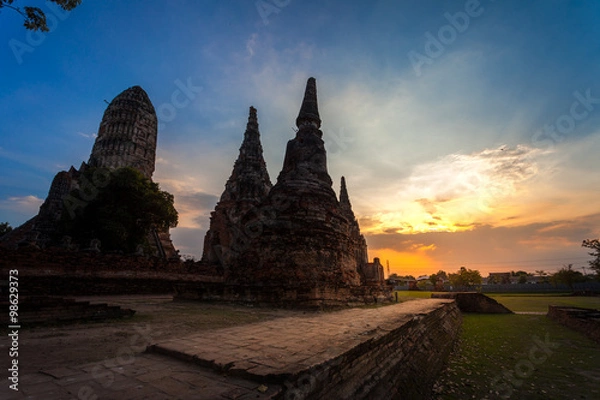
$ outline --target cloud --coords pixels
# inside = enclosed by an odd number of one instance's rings
[[[81,132],[77,132],[77,136],[78,135],[87,139],[95,140],[97,138],[97,134],[96,133],[92,133],[90,134]]]
[[[17,223],[21,223],[30,218],[38,213],[40,207],[44,200],[38,197],[31,195],[25,196],[12,196],[0,201],[0,210],[19,216]]]
[[[258,35],[257,33],[253,33],[246,43],[246,49],[250,57],[254,56],[255,50],[256,45],[257,47],[257,41]]]
[[[503,204],[512,202],[528,190],[528,184],[536,175],[543,159],[549,152],[520,145],[513,148],[504,146],[494,149],[486,149],[468,154],[450,154],[433,161],[415,165],[409,175],[403,179],[391,183],[387,190],[389,195],[375,200],[369,208],[377,210],[372,214],[366,209],[369,224],[365,227],[367,232],[388,231],[393,228],[400,232],[454,231],[470,229],[477,224],[486,223],[495,223]]]
[[[280,40],[263,31],[260,36],[253,34],[231,54],[223,72],[189,108],[203,120],[201,133],[192,121],[181,130],[181,144],[172,139],[159,149],[160,157],[169,160],[170,165],[157,165],[156,179],[174,194],[182,217],[182,227],[206,228],[209,211],[195,211],[186,194],[204,193],[216,199],[230,173],[241,142],[249,105],[257,106],[265,159],[271,178],[278,176],[287,142],[293,135],[292,129],[307,78],[313,74],[317,78],[319,101],[330,174],[336,183],[341,175],[346,176],[351,200],[364,232],[370,235],[439,232],[481,231],[485,227],[515,227],[592,214],[595,206],[593,188],[581,197],[582,191],[593,187],[598,178],[591,176],[587,185],[581,173],[597,160],[598,143],[571,138],[548,149],[531,147],[532,134],[544,107],[534,101],[520,103],[519,107],[510,107],[510,91],[495,91],[491,97],[480,53],[469,51],[454,51],[427,71],[426,79],[414,79],[412,70],[393,69],[373,76],[362,68],[339,71],[340,55],[309,42],[297,42],[284,49]],[[210,88],[220,88],[213,97]]]
[[[178,227],[171,230],[171,237],[177,248],[182,256],[188,255],[200,259],[202,255],[203,240],[206,233],[206,229]]]
[[[218,200],[217,196],[211,194],[198,191],[193,192],[177,192],[173,193],[175,198],[175,207],[179,214],[179,226],[189,228],[197,228],[208,229],[210,213],[214,208]]]
[[[476,226],[472,230],[456,232],[430,232],[410,234],[392,233],[366,234],[370,257],[385,254],[389,257],[391,266],[402,273],[417,270],[430,273],[440,267],[451,273],[463,265],[486,273],[498,270],[517,270],[521,269],[532,272],[537,269],[557,270],[564,264],[572,263],[576,266],[586,265],[590,258],[581,244],[583,240],[600,237],[600,213],[575,218],[545,223],[535,223],[522,226],[508,227],[493,227],[489,225]]]

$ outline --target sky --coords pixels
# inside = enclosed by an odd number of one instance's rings
[[[315,76],[329,169],[337,193],[341,176],[345,176],[353,208],[369,247],[369,258],[379,257],[392,273],[417,275],[456,271],[462,266],[486,273],[516,270],[553,272],[568,264],[583,269],[591,259],[581,241],[600,237],[600,77],[600,2],[544,0],[381,1],[215,0],[146,0],[112,1],[86,0],[70,13],[53,10],[46,1],[16,0],[14,6],[38,5],[48,13],[51,32],[39,34],[24,29],[20,15],[9,9],[0,10],[0,219],[16,227],[36,214],[56,173],[87,161],[107,102],[132,85],[143,86],[154,105],[159,119],[157,159],[153,179],[174,195],[180,222],[171,235],[181,254],[199,257],[210,216],[233,167],[243,137],[249,106],[257,107],[264,156],[274,184],[283,163],[286,142],[294,137],[293,128],[308,77]]]

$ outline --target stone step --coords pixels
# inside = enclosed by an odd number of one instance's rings
[[[69,299],[41,296],[43,297],[25,297],[19,305],[18,318],[19,323],[29,325],[46,324],[63,323],[87,320],[102,320],[107,319],[129,317],[134,315],[135,311],[128,309],[122,309],[118,306],[110,306],[105,303],[92,304],[88,301],[77,301],[74,299]],[[2,323],[8,323],[7,317],[9,313],[3,313]],[[5,301],[0,304],[3,308],[8,309],[9,303]]]
[[[281,385],[289,396],[300,393],[311,398],[340,398],[367,399],[375,393],[387,393],[386,398],[395,398],[400,393],[407,398],[421,398],[430,391],[430,387],[450,352],[451,346],[458,334],[462,316],[454,301],[442,299],[423,299],[377,308],[362,308],[323,313],[309,313],[305,316],[292,317],[206,332],[154,344],[148,347],[148,352],[158,353],[203,366],[228,375],[263,383]]]

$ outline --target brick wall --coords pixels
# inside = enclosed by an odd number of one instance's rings
[[[337,358],[315,368],[310,372],[299,376],[293,384],[287,384],[281,399],[417,399],[428,398],[431,394],[432,386],[448,357],[454,342],[458,336],[462,319],[460,311],[454,302],[450,302],[431,312],[414,316],[411,320],[377,339],[365,342]]]
[[[452,292],[450,293],[433,293],[431,297],[435,298],[454,299],[462,312],[473,313],[511,313],[513,312],[493,299],[483,294],[474,292]]]
[[[19,270],[19,283],[20,293],[27,295],[62,295],[139,294],[162,293],[174,293],[173,284],[179,282],[218,282],[223,279],[216,272],[198,263],[174,261],[168,261],[157,258],[138,256],[126,256],[115,254],[105,254],[90,252],[75,252],[52,248],[43,250],[32,248],[13,250],[0,247],[0,281],[5,280],[9,270]]]
[[[584,334],[596,342],[600,343],[600,310],[572,307],[549,306],[549,308],[547,316],[563,325],[580,332]]]

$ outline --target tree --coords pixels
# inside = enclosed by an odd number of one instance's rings
[[[8,233],[12,231],[13,229],[8,222],[2,222],[4,223],[0,223],[0,237],[1,237]]]
[[[595,258],[588,262],[591,268],[596,272],[597,278],[600,278],[600,242],[598,239],[594,239],[590,240],[587,239],[583,241],[582,246],[593,250],[587,254]]]
[[[422,281],[418,281],[416,285],[419,290],[423,290],[423,291],[427,290],[429,283],[427,280],[420,280]]]
[[[446,272],[442,270],[439,270],[436,274],[432,274],[430,277],[430,281],[431,283],[434,287],[436,291],[443,291],[444,287],[443,282],[447,280],[448,278]]]
[[[449,274],[449,279],[452,286],[461,288],[462,287],[469,289],[473,287],[481,284],[482,280],[480,272],[478,270],[474,270],[468,269],[463,266],[460,270],[453,274]]]
[[[551,280],[555,283],[563,283],[567,285],[572,292],[573,290],[573,284],[577,282],[585,281],[585,278],[581,272],[572,270],[573,264],[568,264],[567,266],[563,265],[563,267],[559,271],[552,275]]]
[[[165,230],[176,226],[178,222],[178,214],[173,205],[174,201],[173,195],[160,189],[158,185],[147,178],[135,169],[127,167],[111,171],[107,179],[108,183],[102,188],[98,188],[94,198],[83,206],[76,209],[74,214],[67,212],[66,207],[62,214],[61,225],[59,232],[60,236],[69,235],[82,246],[88,245],[92,239],[99,239],[103,250],[118,250],[128,252],[134,252],[139,244],[146,246],[149,244],[147,238],[152,229]],[[92,181],[96,168],[90,168],[84,172],[84,179]],[[84,198],[76,188],[70,195],[75,198]]]
[[[548,273],[544,270],[536,270],[535,272],[540,278],[538,281],[538,283],[548,283],[549,281],[548,276],[547,278]]]
[[[13,6],[14,0],[0,0],[0,9],[5,8],[15,11],[24,17],[24,25],[27,29],[36,31],[39,30],[45,32],[49,31],[45,13],[41,8],[37,7],[26,6],[22,9],[18,7]],[[81,0],[46,0],[56,4],[66,11],[70,11],[76,7],[81,3]]]

